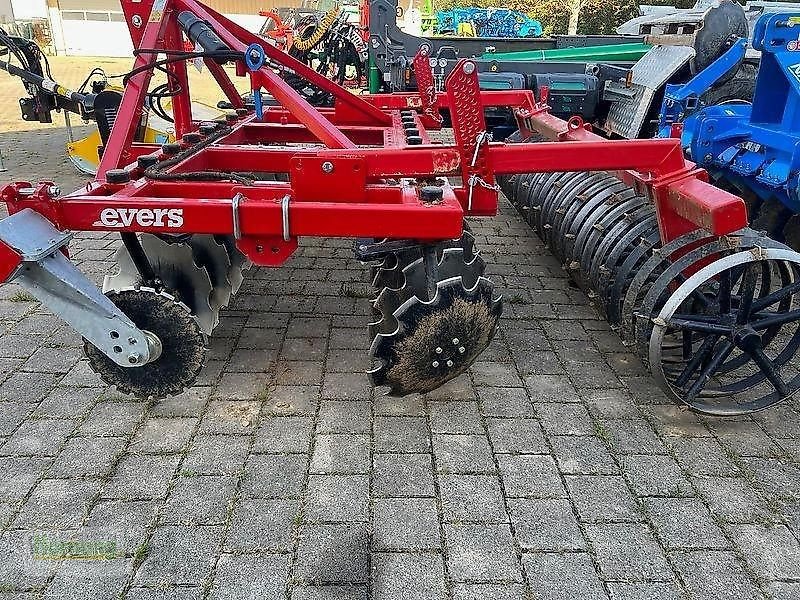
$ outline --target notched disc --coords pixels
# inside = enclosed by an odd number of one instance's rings
[[[202,367],[206,352],[204,335],[187,307],[169,294],[146,288],[109,293],[108,297],[136,326],[157,336],[162,344],[162,351],[158,359],[138,367],[122,367],[114,362],[88,341],[84,340],[84,350],[91,368],[107,383],[116,387],[120,392],[142,398],[160,398],[181,393],[194,382]]]
[[[425,302],[413,297],[396,310],[397,329],[389,334],[379,334],[374,341],[371,350],[372,356],[383,363],[369,374],[374,384],[389,386],[389,395],[402,396],[413,393],[428,393],[464,372],[486,348],[494,337],[502,310],[501,300],[493,298],[493,286],[489,280],[481,277],[470,291],[464,287],[460,276],[438,282],[436,296],[431,302]]]

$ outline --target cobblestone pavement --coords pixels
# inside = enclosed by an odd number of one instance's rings
[[[508,299],[500,335],[467,375],[426,397],[391,398],[375,394],[364,377],[367,306],[364,268],[352,259],[347,241],[307,241],[283,269],[253,270],[211,342],[209,362],[196,387],[179,397],[150,403],[124,397],[103,386],[82,361],[79,338],[13,286],[0,287],[0,599],[59,598],[333,600],[445,599],[470,600],[553,599],[800,598],[800,415],[797,400],[747,419],[705,419],[680,409],[652,385],[637,361],[564,276],[559,266],[505,202],[498,219],[472,222],[492,275]],[[2,179],[50,178],[67,190],[82,182],[61,155],[62,129],[0,133],[0,142],[9,170]],[[80,235],[72,250],[74,259],[97,280],[108,271],[116,240],[107,235]],[[64,551],[93,558],[53,560]]]

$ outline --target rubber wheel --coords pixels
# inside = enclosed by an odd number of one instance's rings
[[[756,66],[748,63],[743,63],[734,76],[723,83],[717,85],[701,96],[701,103],[707,106],[717,105],[729,102],[739,101],[752,102],[753,98],[757,71]]]

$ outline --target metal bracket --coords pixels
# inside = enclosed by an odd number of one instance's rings
[[[10,279],[21,285],[117,364],[124,367],[139,367],[157,357],[157,341],[134,325],[126,315],[65,257],[61,249],[72,237],[72,233],[59,231],[46,219],[32,209],[25,209],[0,221],[0,241],[14,249],[22,258],[22,264]]]
[[[232,199],[232,217],[234,238],[237,240],[242,239],[239,209],[241,201],[245,198],[243,194],[237,192]]]
[[[290,234],[289,213],[289,209],[290,195],[287,195],[283,197],[281,201],[282,221],[282,228],[283,240],[287,242],[290,241]]]

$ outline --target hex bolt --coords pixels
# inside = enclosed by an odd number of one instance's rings
[[[463,66],[463,72],[468,75],[470,75],[475,71],[476,67],[476,66],[474,62],[468,61]]]
[[[454,346],[457,346],[459,343],[459,339],[457,338],[453,338],[452,342]]]
[[[441,354],[443,351],[444,350],[440,347],[437,347],[435,350],[435,351],[437,354]]]
[[[453,362],[452,360],[447,360],[446,364],[447,364],[448,367],[452,367],[454,363]]]
[[[137,343],[137,342],[136,338],[130,337],[128,340],[129,344],[132,345],[136,345]]]
[[[460,346],[458,349],[458,350],[460,354],[464,354],[465,352],[465,348],[464,346]]]
[[[130,364],[137,364],[140,362],[141,358],[141,354],[139,353],[132,353],[128,355],[128,360]]]
[[[56,198],[60,196],[61,194],[61,189],[57,186],[53,185],[48,187],[48,192],[51,197]]]
[[[438,368],[440,364],[439,361],[434,361],[433,360],[432,365],[434,368]]]
[[[322,165],[322,171],[327,174],[329,174],[333,172],[334,171],[334,167],[333,163],[329,161],[325,161]]]

